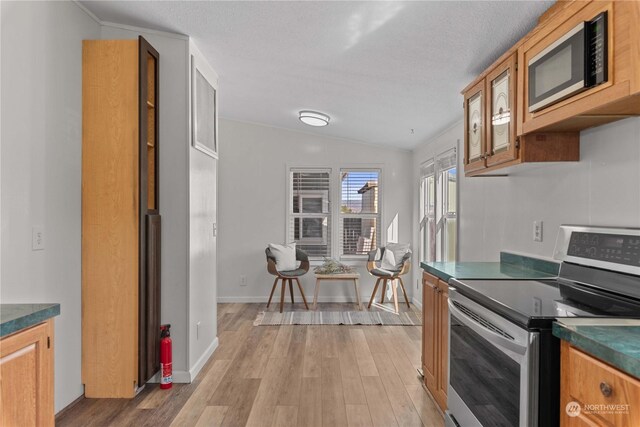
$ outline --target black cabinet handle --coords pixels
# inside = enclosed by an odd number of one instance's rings
[[[607,397],[611,396],[612,392],[612,389],[610,385],[603,381],[599,385],[601,393],[603,394],[603,396]]]

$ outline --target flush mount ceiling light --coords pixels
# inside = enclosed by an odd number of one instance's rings
[[[328,125],[330,120],[329,116],[325,114],[313,111],[305,110],[299,112],[299,120],[308,125],[313,126],[319,127]]]

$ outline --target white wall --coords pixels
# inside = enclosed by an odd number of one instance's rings
[[[216,250],[217,238],[213,234],[213,223],[217,222],[217,160],[191,146],[189,150],[189,201],[190,205],[189,212],[190,235],[189,246],[190,250],[189,267],[189,367],[193,375],[200,370],[217,345],[216,263]],[[190,42],[190,52],[200,72],[218,90],[218,78],[216,72],[211,68],[193,42]],[[190,142],[193,136],[190,131]]]
[[[509,177],[466,178],[459,173],[459,260],[464,261],[498,261],[500,250],[514,251],[545,258],[552,258],[558,226],[562,224],[577,224],[640,227],[640,118],[631,118],[581,132],[580,162],[544,164],[515,168]],[[418,195],[419,163],[463,139],[463,124],[461,120],[441,135],[417,148],[414,153],[414,241],[418,238]],[[532,236],[532,224],[535,219],[544,221],[543,242],[534,242]],[[463,156],[459,154],[458,164],[461,171]]]
[[[227,120],[220,120],[220,142],[219,191],[218,302],[236,301],[247,302],[267,301],[274,278],[267,273],[264,250],[269,242],[285,242],[287,166],[302,166],[329,167],[336,170],[343,166],[372,163],[381,164],[383,169],[382,196],[383,218],[382,235],[386,236],[387,228],[397,212],[399,219],[399,242],[411,242],[411,210],[413,195],[410,190],[412,174],[410,152],[383,148],[351,141],[313,135],[301,132]],[[353,288],[332,283],[321,290],[321,301],[353,301]],[[361,275],[361,296],[368,301],[374,282],[362,261],[357,268]],[[301,281],[309,301],[313,298],[314,274],[306,274]],[[247,286],[240,286],[240,275],[247,276]]]
[[[189,158],[188,154],[189,140],[188,115],[189,108],[188,89],[188,38],[174,35],[123,26],[103,25],[101,35],[101,39],[135,39],[141,34],[160,54],[159,121],[159,132],[160,180],[159,207],[162,218],[161,273],[161,322],[172,324],[173,358],[174,380],[183,381],[189,368],[188,361],[189,330],[188,312],[189,308],[188,293],[189,231]]]
[[[55,410],[60,410],[83,393],[81,378],[81,190],[82,103],[81,98],[82,40],[99,38],[101,26],[72,2],[13,2],[1,1],[1,84],[2,88],[1,111],[1,195],[2,201],[0,298],[3,303],[42,302],[56,302],[61,304],[61,315],[55,318]],[[45,250],[31,251],[32,225],[44,226]]]

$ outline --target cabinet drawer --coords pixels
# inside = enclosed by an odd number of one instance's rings
[[[423,272],[423,281],[424,283],[429,285],[434,288],[438,286],[438,281],[439,281],[438,277],[435,276],[425,272]]]
[[[568,380],[568,397],[581,404],[581,413],[592,419],[600,418],[616,426],[640,426],[640,381],[571,346],[567,346],[569,354],[568,358],[570,373]],[[565,406],[569,402],[563,402]]]

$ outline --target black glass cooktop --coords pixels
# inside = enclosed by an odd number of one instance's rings
[[[553,280],[545,281],[521,280],[466,280],[460,281],[453,279],[449,285],[454,288],[461,294],[471,299],[524,328],[531,329],[550,328],[553,320],[560,317],[597,317],[601,316],[612,317],[620,316],[629,317],[640,317],[640,302],[623,296],[609,293],[584,285]]]
[[[502,315],[526,326],[530,326],[530,319],[543,318],[555,319],[558,315],[556,301],[562,300],[560,290],[556,281],[498,280],[465,280],[461,282],[457,281],[451,285],[464,295],[473,300]]]

